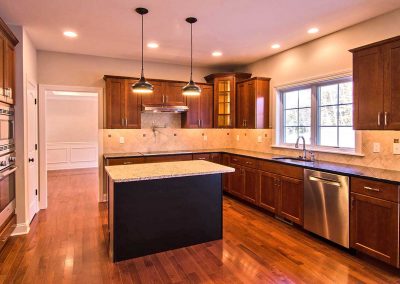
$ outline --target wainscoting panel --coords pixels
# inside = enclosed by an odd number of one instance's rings
[[[98,146],[96,142],[56,142],[52,143],[47,143],[47,166],[48,170],[72,169],[85,168],[93,168],[98,167]]]

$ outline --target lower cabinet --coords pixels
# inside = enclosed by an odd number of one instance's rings
[[[243,197],[244,188],[243,175],[242,166],[234,164],[230,164],[230,167],[234,168],[235,170],[236,171],[230,174],[229,187],[229,192],[234,195],[241,198]]]
[[[244,167],[242,168],[243,186],[244,186],[243,191],[243,198],[247,201],[251,203],[256,204],[258,203],[259,187],[259,171],[251,168]]]
[[[277,215],[278,215],[297,224],[302,225],[303,223],[303,201],[304,203],[303,194],[304,187],[303,184],[303,180],[300,180],[283,176],[278,177],[278,192]]]
[[[365,195],[355,193],[351,193],[351,247],[359,251],[369,255],[394,266],[399,267],[399,204],[397,203]]]
[[[277,184],[277,179],[278,181],[277,175],[262,171],[260,171],[260,191],[259,206],[271,212],[277,214],[278,195],[277,188],[276,190]]]

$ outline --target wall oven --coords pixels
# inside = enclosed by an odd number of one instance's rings
[[[0,226],[12,215],[14,214],[15,206],[15,173],[17,168],[15,165],[15,153],[10,153],[0,157]]]
[[[14,116],[15,112],[13,107],[9,105],[0,102],[0,155],[13,151],[14,151],[15,126],[14,125]]]

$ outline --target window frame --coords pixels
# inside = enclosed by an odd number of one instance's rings
[[[306,144],[306,147],[314,151],[321,152],[339,153],[348,154],[361,155],[361,137],[357,131],[355,131],[355,148],[328,146],[318,145],[319,119],[319,102],[318,89],[321,87],[334,84],[338,84],[348,82],[353,82],[353,79],[351,75],[347,75],[339,78],[327,78],[325,79],[307,83],[303,83],[295,85],[290,85],[290,87],[277,88],[277,109],[278,111],[276,117],[276,144],[272,147],[291,148],[295,148],[293,143],[284,143],[285,135],[284,98],[283,94],[292,91],[297,91],[310,88],[311,90],[311,133],[310,144]],[[352,102],[354,108],[354,99]],[[354,120],[353,125],[354,127]]]

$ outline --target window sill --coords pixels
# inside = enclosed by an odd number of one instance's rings
[[[332,154],[345,155],[361,157],[363,157],[366,155],[364,153],[348,150],[349,151],[343,150],[327,149],[316,147],[306,147],[307,151],[319,152],[324,153]],[[272,145],[271,147],[273,148],[282,149],[301,150],[300,148],[295,148],[294,146],[286,145]]]

